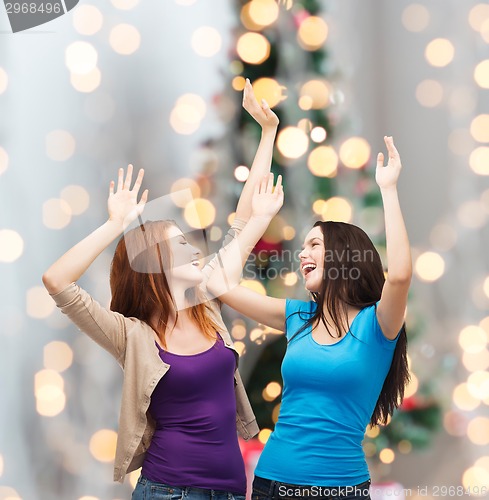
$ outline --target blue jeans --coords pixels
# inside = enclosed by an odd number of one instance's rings
[[[192,487],[176,487],[161,483],[153,482],[141,475],[132,494],[132,500],[245,500],[245,495],[236,495],[227,491],[203,489]]]
[[[357,499],[366,500],[370,500],[369,490],[370,486],[370,479],[363,483],[349,487],[328,487],[295,485],[271,480],[255,476],[253,483],[252,500],[284,500],[297,499],[302,500],[306,499],[325,500],[352,500]]]

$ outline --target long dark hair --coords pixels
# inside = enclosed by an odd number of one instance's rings
[[[348,314],[348,306],[361,309],[375,304],[380,299],[385,280],[381,259],[369,236],[360,228],[348,223],[328,221],[317,221],[313,227],[320,227],[323,234],[325,248],[324,273],[320,291],[311,293],[317,307],[298,332],[293,335],[289,342],[308,327],[316,328],[321,321],[332,337],[338,338],[349,329]],[[404,323],[398,338],[390,368],[385,380],[370,421],[371,426],[387,423],[389,415],[402,403],[405,387],[410,379],[407,360],[407,337]],[[328,324],[325,314],[326,309],[334,325]]]
[[[178,319],[178,313],[170,288],[166,272],[172,267],[172,252],[166,240],[166,233],[171,226],[176,226],[175,221],[161,220],[159,221],[148,221],[129,231],[118,242],[112,262],[110,273],[110,284],[112,295],[110,309],[120,313],[127,317],[135,317],[149,324],[156,332],[162,344],[166,349],[165,330],[174,326],[167,324],[172,311]],[[214,339],[219,328],[208,313],[208,308],[203,300],[198,300],[199,291],[196,287],[187,291],[187,295],[196,305],[191,306],[190,310],[191,316],[200,327],[206,337]],[[156,311],[160,313],[156,324],[152,324],[153,318]]]

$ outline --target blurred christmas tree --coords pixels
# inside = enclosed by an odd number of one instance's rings
[[[254,250],[253,265],[246,268],[244,277],[255,290],[263,286],[271,296],[307,298],[298,277],[298,258],[293,256],[302,243],[302,231],[310,228],[314,219],[353,221],[366,230],[383,255],[384,242],[382,201],[372,170],[368,169],[371,159],[370,145],[362,137],[348,137],[339,145],[336,133],[340,120],[343,95],[339,84],[334,81],[337,72],[324,46],[328,36],[328,26],[321,11],[321,2],[314,0],[254,0],[248,1],[238,0],[237,5],[240,22],[236,32],[236,43],[230,66],[236,104],[240,101],[246,77],[251,79],[257,100],[264,98],[279,116],[281,122],[272,169],[274,173],[283,175],[286,194],[285,206]],[[247,389],[262,432],[259,438],[265,442],[278,417],[282,382],[280,369],[286,346],[285,336],[273,337],[268,329],[236,319],[231,333],[240,332],[235,338],[244,351],[244,324],[249,327],[248,354],[257,344],[268,343],[253,352],[261,352],[255,368],[248,380]],[[381,451],[387,449],[408,453],[413,449],[426,447],[441,424],[441,409],[429,385],[408,396],[387,426],[367,430],[365,450],[368,457],[382,460]],[[246,179],[247,168],[260,135],[259,127],[242,108],[231,136],[241,141],[234,151],[235,161],[240,167],[235,172],[237,193],[242,189],[238,184]],[[413,338],[413,328],[408,337]]]

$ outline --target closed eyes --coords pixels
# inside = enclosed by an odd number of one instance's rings
[[[322,244],[322,240],[320,240],[317,238],[318,241],[313,241],[315,240],[306,243],[306,247],[308,243],[309,244],[313,247]],[[305,246],[303,245],[302,244],[301,249],[304,250]]]

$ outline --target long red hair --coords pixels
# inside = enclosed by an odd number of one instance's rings
[[[167,273],[172,265],[172,255],[171,250],[166,240],[166,234],[169,228],[173,226],[177,227],[174,221],[147,221],[143,224],[127,232],[118,242],[112,262],[110,272],[110,284],[112,297],[109,309],[120,313],[127,317],[135,317],[145,322],[153,328],[158,336],[162,345],[166,348],[165,335],[166,330],[175,326],[168,324],[171,312],[176,315],[175,324],[178,318],[178,312],[170,289]],[[188,290],[186,295],[191,299],[193,304],[190,308],[190,315],[200,327],[204,335],[211,339],[216,339],[217,324],[210,317],[207,306],[203,300],[198,300],[201,292],[195,287]],[[153,325],[156,314],[159,320]]]

